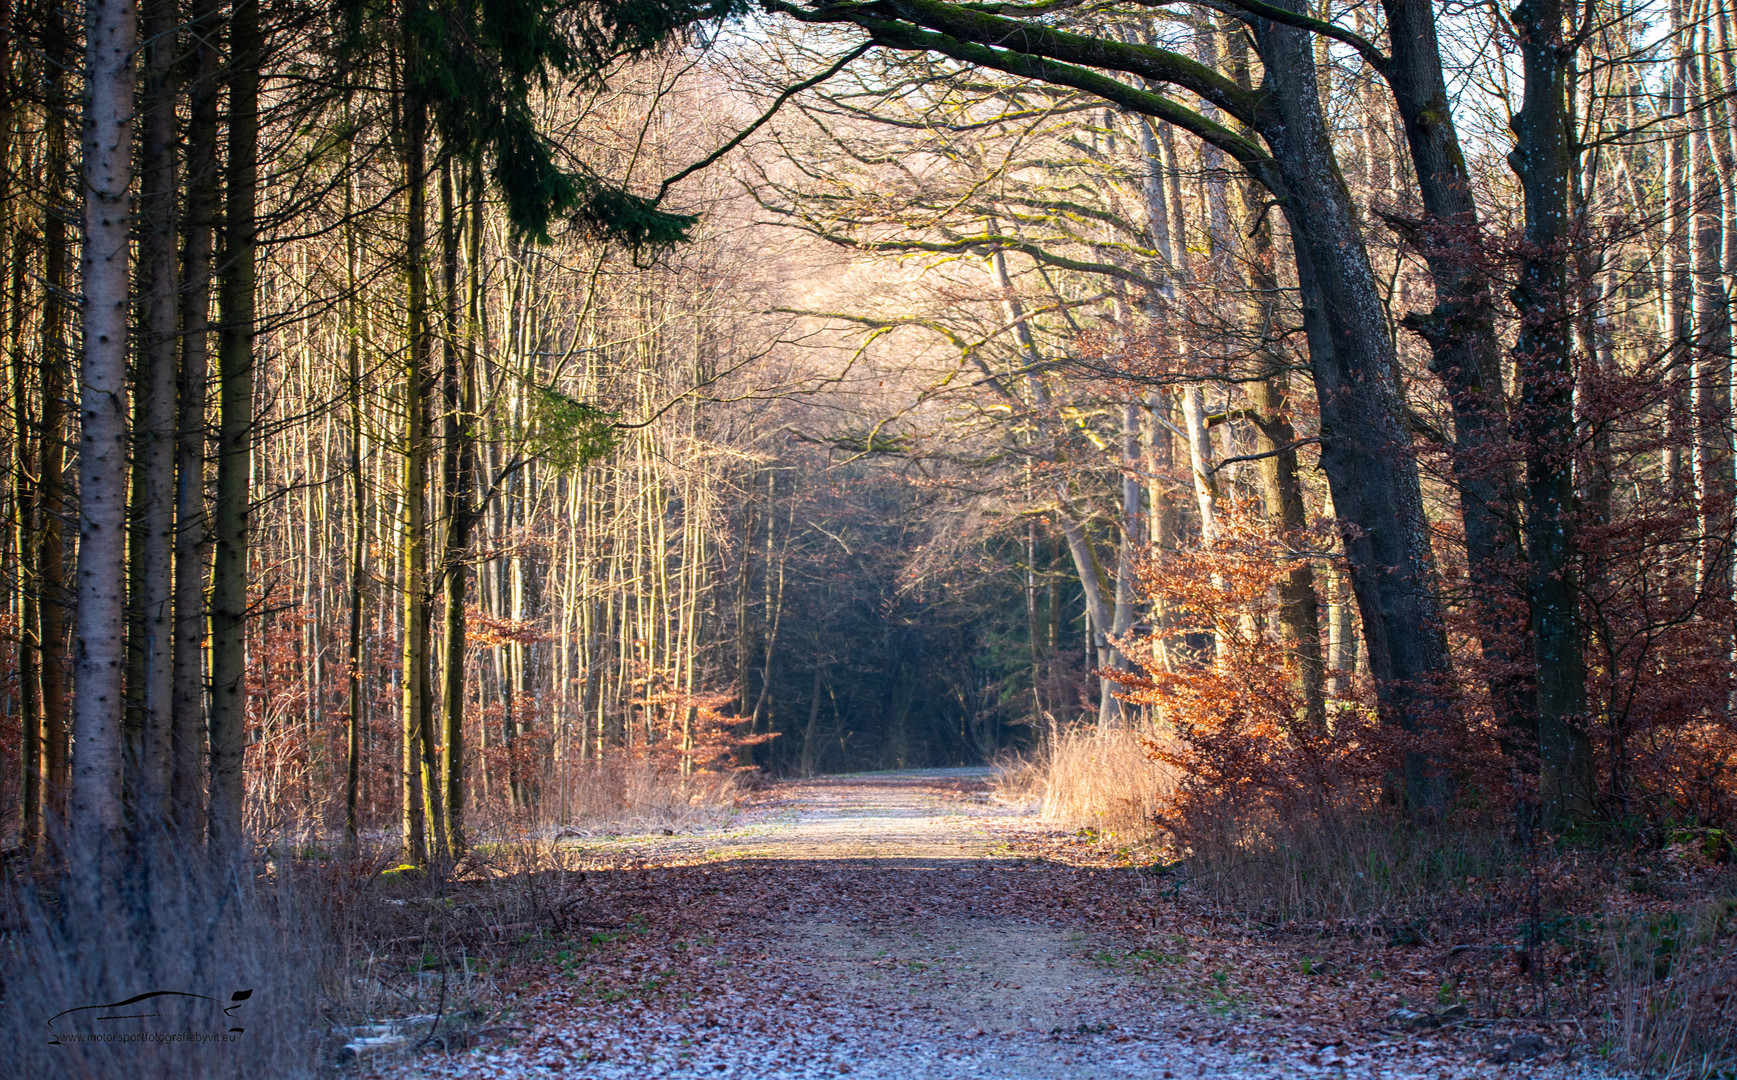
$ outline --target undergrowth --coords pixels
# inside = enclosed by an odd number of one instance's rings
[[[1176,917],[1214,927],[1235,926],[1265,942],[1292,947],[1300,970],[1332,972],[1334,951],[1388,950],[1417,974],[1433,969],[1438,998],[1416,1007],[1450,1016],[1523,1022],[1568,1019],[1587,1036],[1587,1048],[1616,1065],[1648,1076],[1702,1078],[1737,1076],[1737,880],[1730,839],[1718,829],[1665,826],[1631,831],[1589,829],[1571,837],[1524,836],[1511,820],[1473,814],[1424,825],[1373,799],[1333,801],[1299,787],[1280,800],[1203,799],[1199,788],[1178,799],[1177,773],[1166,763],[1138,759],[1165,754],[1161,739],[1086,727],[1054,737],[1041,755],[1003,765],[996,782],[1002,796],[1038,801],[1049,824],[1113,847],[1137,838],[1164,856],[1157,864]]]
[[[571,832],[646,832],[708,824],[729,812],[744,788],[735,772],[688,775],[622,756],[573,773],[570,786],[535,810],[473,812],[470,848],[450,866],[405,865],[390,832],[367,833],[349,850],[326,829],[289,828],[231,864],[213,865],[201,845],[165,835],[142,843],[94,917],[80,917],[57,863],[14,856],[0,871],[0,1034],[10,1049],[5,1071],[15,1075],[190,1080],[252,1076],[291,1079],[325,1074],[355,1056],[434,1046],[455,1048],[516,1035],[515,996],[532,970],[553,956],[582,957],[585,944],[633,932],[594,909],[578,850],[562,839]],[[161,990],[165,994],[119,1010],[86,1010]]]
[[[670,763],[641,754],[616,753],[565,769],[532,817],[543,824],[592,831],[635,832],[666,828],[681,829],[716,823],[738,804],[748,789],[742,773],[734,770],[691,772],[685,776]],[[494,824],[510,828],[514,815],[497,813]]]
[[[1086,830],[1127,843],[1146,844],[1158,839],[1157,814],[1173,787],[1173,769],[1153,759],[1147,748],[1150,736],[1128,729],[1082,727],[1062,730],[1040,744],[1030,756],[1005,760],[995,772],[994,788],[1004,799],[1037,802],[1042,820],[1071,831]]]

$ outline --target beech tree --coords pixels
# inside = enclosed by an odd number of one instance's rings
[[[803,21],[856,25],[883,47],[934,51],[967,63],[1091,92],[1115,104],[1173,123],[1233,158],[1270,192],[1284,212],[1292,236],[1321,419],[1322,465],[1328,476],[1362,619],[1365,642],[1388,721],[1402,727],[1430,726],[1430,687],[1449,677],[1445,632],[1433,589],[1428,532],[1403,406],[1397,397],[1395,345],[1383,314],[1354,205],[1342,179],[1322,117],[1312,50],[1306,30],[1260,16],[1246,19],[1265,72],[1258,92],[1171,50],[1061,30],[1035,18],[1024,20],[933,0],[897,0],[869,9],[772,3],[772,9]],[[1409,798],[1418,808],[1440,811],[1449,797],[1442,768],[1415,754],[1405,768]],[[1247,128],[1251,139],[1132,80],[1195,94]]]

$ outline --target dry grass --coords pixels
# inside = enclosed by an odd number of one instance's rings
[[[641,833],[706,825],[728,816],[746,789],[735,773],[701,773],[683,777],[676,769],[640,755],[617,754],[542,782],[539,803],[529,811],[507,812],[498,806],[478,806],[471,815],[471,847],[445,874],[427,875],[398,865],[392,844],[343,863],[334,891],[337,929],[331,940],[326,992],[333,1014],[355,1029],[397,1020],[390,1030],[433,1045],[458,1048],[512,1029],[513,990],[524,967],[558,959],[595,932],[611,935],[617,928],[597,912],[576,849],[562,841],[575,833]]]
[[[1607,1027],[1614,1055],[1625,1065],[1646,1075],[1690,1080],[1737,1075],[1737,899],[1702,902],[1684,911],[1612,916],[1606,923],[1610,945],[1611,1010]]]
[[[570,768],[563,778],[551,780],[545,787],[541,824],[558,828],[572,827],[586,832],[603,831],[619,833],[654,831],[661,828],[683,829],[715,823],[726,817],[747,792],[741,774],[734,772],[697,772],[684,777],[672,764],[637,754],[614,754],[605,759]]]
[[[412,1036],[443,1046],[463,1046],[508,1022],[515,970],[527,962],[542,962],[594,931],[610,932],[610,923],[598,921],[577,850],[562,841],[573,834],[645,833],[711,824],[729,815],[746,790],[736,773],[700,773],[682,777],[678,770],[640,755],[618,754],[545,780],[538,805],[530,812],[507,813],[498,807],[478,807],[471,817],[471,847],[446,874],[430,876],[396,866],[396,853],[388,848],[350,862],[330,969],[338,974],[329,993],[335,1009],[351,1025],[419,1016]]]
[[[1037,802],[1044,820],[1070,831],[1092,829],[1119,844],[1163,845],[1178,859],[1194,895],[1216,909],[1275,923],[1347,919],[1387,921],[1427,918],[1469,878],[1488,880],[1509,877],[1521,870],[1519,852],[1502,830],[1423,829],[1341,808],[1300,806],[1294,817],[1226,803],[1190,802],[1186,821],[1176,817],[1176,771],[1151,757],[1150,750],[1164,736],[1132,730],[1082,726],[1057,733],[1032,758],[1009,761],[999,770],[996,785],[1002,796]]]
[[[445,1047],[470,1045],[478,1031],[499,1025],[510,1010],[514,968],[586,925],[584,880],[571,851],[527,824],[516,834],[479,842],[447,874],[429,875],[396,864],[395,852],[382,851],[334,865],[339,881],[332,883],[334,925],[323,970],[330,1015],[350,1027],[415,1019],[407,1026],[411,1039]]]
[[[0,1024],[10,1075],[175,1080],[245,1076],[292,1078],[312,1076],[320,1069],[322,1036],[329,1024],[321,1009],[326,933],[324,889],[287,868],[253,863],[213,868],[200,855],[185,857],[177,845],[164,843],[110,880],[114,892],[101,914],[69,912],[56,877],[33,877],[16,864],[3,884],[5,933],[0,934]],[[92,1009],[148,994],[158,995],[121,1008]]]
[[[1158,837],[1157,816],[1175,781],[1171,770],[1150,758],[1146,742],[1152,737],[1130,729],[1099,730],[1094,727],[1079,727],[1057,733],[1030,759],[1014,759],[997,769],[996,789],[1003,797],[1038,801],[1043,820],[1069,830],[1094,829],[1102,836],[1138,843],[1153,841]]]
[[[1604,1057],[1642,1075],[1691,1080],[1737,1076],[1737,873],[1716,863],[1730,858],[1729,844],[1717,850],[1541,843],[1530,850],[1517,839],[1512,822],[1497,819],[1428,827],[1377,808],[1312,803],[1300,790],[1287,812],[1223,802],[1189,802],[1185,820],[1168,803],[1176,777],[1148,758],[1136,733],[1079,728],[1059,735],[1031,759],[1010,760],[1000,768],[995,787],[1005,797],[1040,803],[1044,819],[1064,828],[1166,843],[1181,857],[1174,880],[1186,884],[1189,904],[1238,925],[1263,927],[1275,940],[1296,939],[1311,957],[1384,947],[1402,963],[1428,966],[1412,949],[1429,944],[1443,949],[1441,992],[1479,1016],[1523,1018],[1550,1012],[1579,1019],[1587,1033],[1601,1032]]]
[[[1195,894],[1221,910],[1245,913],[1275,922],[1354,918],[1411,918],[1437,905],[1469,876],[1485,880],[1514,872],[1520,860],[1513,844],[1499,831],[1401,829],[1389,821],[1325,810],[1288,819],[1268,815],[1256,820],[1228,805],[1212,816],[1197,805],[1186,822],[1176,822],[1170,800],[1178,780],[1173,769],[1150,758],[1150,746],[1162,736],[1126,729],[1101,730],[1083,725],[1057,734],[1031,758],[1010,760],[999,769],[995,784],[1001,796],[1039,803],[1042,819],[1067,830],[1095,829],[1104,840],[1166,845],[1182,859]]]
[[[1253,820],[1234,816],[1227,807],[1219,820],[1202,820],[1206,815],[1198,810],[1188,821],[1187,874],[1197,894],[1220,910],[1239,912],[1273,923],[1355,920],[1388,923],[1435,919],[1445,905],[1469,916],[1474,910],[1461,906],[1467,882],[1517,881],[1525,876],[1524,853],[1505,831],[1491,827],[1427,828],[1368,813],[1312,814],[1291,819],[1272,816]]]
[[[0,879],[0,1035],[9,1047],[8,1075],[179,1080],[242,1076],[294,1078],[318,1075],[342,1057],[342,1046],[360,1035],[386,1033],[400,1051],[419,1044],[463,1046],[510,1028],[511,992],[523,963],[536,962],[601,928],[573,849],[558,840],[562,830],[645,832],[711,823],[728,815],[746,789],[735,773],[686,776],[625,754],[568,777],[565,793],[548,783],[534,812],[506,814],[481,808],[473,815],[471,848],[455,866],[433,874],[402,866],[389,832],[352,854],[304,829],[262,845],[259,855],[219,871],[206,862],[202,845],[162,840],[120,880],[100,919],[72,919],[63,905],[63,879],[15,860]],[[107,1034],[131,1037],[51,1043],[46,1022],[55,1014],[159,991],[176,994],[147,999],[162,1015],[119,1022],[81,1011],[60,1018],[56,1030],[74,1023],[77,1035]],[[221,1012],[237,991],[251,991],[231,1018]]]

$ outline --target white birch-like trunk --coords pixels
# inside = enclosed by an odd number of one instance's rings
[[[1192,480],[1200,522],[1201,546],[1209,548],[1218,538],[1216,514],[1217,487],[1213,471],[1213,453],[1207,424],[1203,388],[1196,382],[1184,388],[1180,395],[1189,447]]]

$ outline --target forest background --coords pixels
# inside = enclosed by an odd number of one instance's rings
[[[1311,837],[1443,835],[1730,862],[1735,648],[1732,290],[1737,289],[1737,160],[1731,18],[1724,0],[1539,0],[1438,11],[1430,3],[1012,4],[337,4],[90,1],[80,17],[52,3],[8,5],[0,36],[7,623],[0,787],[20,856],[70,871],[68,895],[103,908],[150,836],[232,852],[269,840],[323,849],[385,843],[414,866],[452,867],[493,822],[560,824],[652,799],[707,800],[744,766],[779,775],[1030,758],[1053,792],[1114,754],[1135,788],[1081,798],[1176,853],[1308,851]]]

